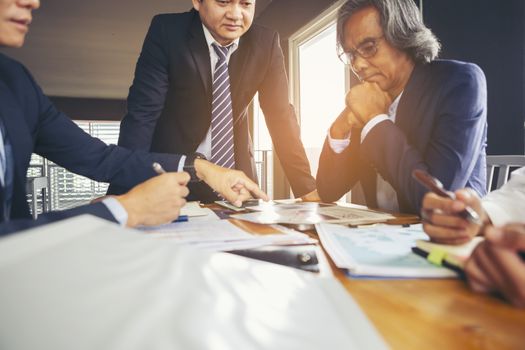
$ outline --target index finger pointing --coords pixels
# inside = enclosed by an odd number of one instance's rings
[[[244,180],[243,183],[246,188],[247,189],[257,198],[263,199],[265,201],[269,201],[269,199],[268,195],[259,188],[257,184],[256,184],[250,180]]]

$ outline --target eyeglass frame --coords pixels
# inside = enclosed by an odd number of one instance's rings
[[[346,65],[350,66],[355,71],[353,63],[358,56],[366,60],[373,57],[377,54],[378,48],[378,43],[380,39],[384,39],[384,34],[378,37],[368,38],[354,49],[347,51],[342,50],[342,52],[338,54],[338,58]],[[373,52],[369,54],[361,52],[363,47],[368,44],[372,44]]]

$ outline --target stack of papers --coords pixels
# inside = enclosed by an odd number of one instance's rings
[[[175,244],[184,245],[189,245],[198,248],[210,251],[225,251],[254,248],[266,245],[280,245],[313,244],[317,242],[306,235],[293,230],[279,227],[275,227],[275,234],[271,234],[259,235],[247,232],[227,220],[219,220],[212,223],[205,221],[195,221],[190,219],[188,222],[179,222],[153,227],[144,227],[139,230],[148,233],[150,237],[157,239],[168,239]]]
[[[348,270],[349,275],[355,276],[393,277],[406,278],[432,278],[457,277],[456,273],[448,269],[436,266],[416,255],[411,251],[418,239],[428,239],[427,235],[423,232],[421,224],[405,227],[384,225],[364,228],[349,228],[341,225],[325,224],[317,224],[316,228],[323,246],[337,266]]]
[[[258,206],[254,206],[247,208],[256,212],[232,215],[234,218],[262,224],[306,224],[333,223],[353,225],[360,225],[364,224],[385,222],[395,217],[389,214],[366,209],[329,204],[306,202],[300,202],[288,204],[272,202],[274,203],[264,203]]]

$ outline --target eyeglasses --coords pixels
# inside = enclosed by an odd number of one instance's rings
[[[364,59],[372,58],[376,54],[378,49],[377,46],[380,39],[384,38],[384,35],[376,38],[371,38],[360,44],[356,49],[347,51],[347,52],[344,51],[339,54],[339,58],[344,64],[349,65],[354,70],[354,64],[357,57],[358,56]]]

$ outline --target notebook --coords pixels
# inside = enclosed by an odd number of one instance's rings
[[[464,265],[478,244],[483,241],[483,237],[475,237],[470,242],[460,245],[450,245],[434,243],[427,240],[416,240],[416,247],[412,248],[413,252],[423,257],[428,261],[438,266],[443,266],[451,269],[459,273],[462,273]]]
[[[458,277],[453,271],[433,264],[421,258],[412,252],[412,248],[416,246],[416,240],[429,239],[422,229],[422,225],[414,225],[407,227],[388,225],[377,225],[369,227],[351,228],[342,225],[326,224],[317,224],[316,228],[323,246],[338,268],[346,269],[349,275],[353,277],[396,278],[437,278]]]

